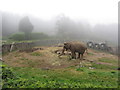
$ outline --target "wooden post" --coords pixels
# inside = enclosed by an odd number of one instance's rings
[[[13,42],[10,48],[10,53],[13,49],[13,47],[15,42]]]

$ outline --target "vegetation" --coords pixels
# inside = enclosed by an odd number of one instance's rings
[[[20,41],[25,40],[25,34],[23,33],[17,33],[12,35],[8,38],[13,40]]]
[[[29,36],[30,40],[40,40],[49,38],[49,36],[43,33],[31,33],[30,38]],[[8,38],[11,40],[18,41],[23,41],[27,39],[24,37],[26,37],[24,33],[17,33],[12,35]]]
[[[117,66],[108,65],[102,64],[96,64],[94,63],[92,64],[94,68],[95,67],[97,69],[117,69],[119,67]]]
[[[117,88],[118,83],[118,77],[117,79],[118,72],[114,70],[107,71],[101,70],[100,71],[96,70],[90,70],[86,68],[78,68],[77,71],[74,67],[64,68],[66,69],[50,70],[42,70],[38,68],[24,68],[20,67],[12,68],[12,72],[11,70],[10,72],[11,68],[6,67],[2,66],[4,67],[3,72],[3,79],[4,85],[3,83],[3,88]],[[6,73],[7,71],[7,75],[6,77]],[[14,76],[13,74],[14,71]],[[8,71],[9,69],[9,73]]]
[[[22,19],[21,20],[19,23],[19,31],[24,32],[25,36],[25,39],[28,40],[30,39],[31,33],[33,30],[33,26],[30,21],[28,17],[27,16]]]
[[[108,63],[117,64],[118,62],[118,60],[115,60],[110,58],[102,57],[104,58],[100,58],[99,61]]]
[[[43,54],[36,52],[31,53],[32,56],[41,56]]]
[[[5,61],[2,66],[3,70],[2,73],[4,78],[3,79],[3,88],[116,88],[120,85],[118,85],[118,75],[119,71],[116,69],[118,68],[117,63],[117,56],[111,56],[111,54],[105,53],[104,52],[104,57],[102,57],[103,53],[99,52],[89,51],[89,55],[84,54],[84,58],[86,58],[87,59],[82,62],[82,67],[79,66],[79,60],[69,60],[68,56],[61,56],[61,58],[57,58],[59,57],[52,51],[63,48],[61,47],[43,47],[42,46],[43,50],[38,50],[30,53],[22,52],[18,52],[16,51],[12,52],[7,55],[3,56],[3,59],[5,59]],[[91,58],[94,59],[93,62],[90,62],[86,60],[91,60]],[[7,67],[6,65],[7,63]]]
[[[95,55],[92,53],[88,53],[88,55]]]

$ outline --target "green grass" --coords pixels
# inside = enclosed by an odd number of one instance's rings
[[[117,66],[110,65],[104,64],[97,64],[93,63],[92,66],[93,67],[95,67],[97,69],[107,69],[105,70],[110,69],[117,69],[119,67]]]
[[[118,72],[115,70],[106,70],[108,71],[100,70],[98,71],[97,69],[91,70],[86,67],[76,69],[75,67],[62,69],[50,70],[42,70],[38,68],[34,68],[24,67],[26,68],[14,67],[16,68],[12,68],[15,76],[19,77],[19,79],[9,79],[8,82],[4,82],[7,83],[3,85],[3,88],[9,87],[12,88],[117,88],[118,82],[117,84],[118,78]]]
[[[100,58],[99,61],[108,63],[117,64],[118,64],[118,60],[116,60],[104,57],[105,58]]]
[[[94,55],[94,54],[89,52],[88,55]]]
[[[27,65],[29,67],[36,67],[34,66],[38,65],[38,63],[34,61],[27,58],[21,58],[19,59],[23,61],[21,62],[19,61],[20,64]],[[17,60],[17,62],[18,62],[18,61]]]
[[[39,52],[34,52],[30,54],[33,56],[41,56],[43,55]]]
[[[25,61],[29,59],[23,57],[21,58],[20,59],[20,60],[24,60]]]

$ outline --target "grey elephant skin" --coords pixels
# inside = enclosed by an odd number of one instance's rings
[[[65,51],[70,50],[72,55],[72,59],[76,59],[76,52],[77,54],[78,52],[78,57],[77,58],[79,59],[83,59],[83,54],[86,53],[84,52],[88,50],[87,49],[86,45],[82,44],[84,43],[76,42],[65,42],[63,48],[63,53],[62,51],[63,55],[65,50],[67,50]]]

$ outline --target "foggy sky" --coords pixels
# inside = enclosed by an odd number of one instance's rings
[[[90,24],[94,25],[98,23],[106,24],[109,23],[117,23],[118,11],[118,1],[120,0],[2,0],[0,4],[0,10],[3,11],[15,13],[19,14],[23,16],[30,15],[32,15],[36,17],[40,18],[44,20],[49,20],[55,17],[60,14],[64,14],[69,17],[75,20],[87,20]]]
[[[0,4],[0,13],[2,13],[2,23],[3,35],[7,35],[12,34],[18,32],[18,28],[19,22],[23,17],[28,16],[30,20],[34,27],[33,33],[34,32],[41,32],[45,33],[49,35],[56,35],[59,29],[57,28],[56,23],[58,19],[62,16],[64,16],[70,19],[71,24],[68,22],[67,21],[68,27],[63,28],[63,33],[65,29],[67,32],[64,33],[69,33],[68,35],[74,36],[78,36],[78,38],[83,38],[87,40],[99,41],[103,41],[107,40],[114,43],[117,43],[118,35],[118,31],[117,27],[118,21],[118,0],[2,0]]]

